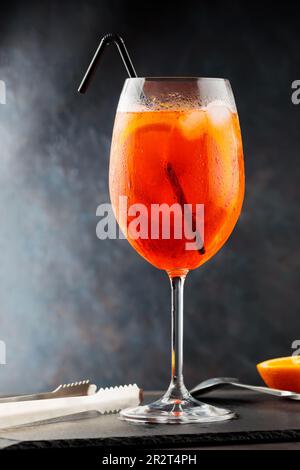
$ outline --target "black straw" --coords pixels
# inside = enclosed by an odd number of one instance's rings
[[[188,203],[183,190],[179,181],[176,173],[173,168],[171,163],[169,162],[166,166],[166,170],[168,179],[173,189],[175,197],[182,208],[184,211],[184,206],[188,204]],[[202,239],[200,238],[200,239],[202,243],[202,247],[196,251],[200,254],[202,255],[205,254],[205,248]],[[197,227],[195,217],[193,213],[192,214],[192,230],[195,231]],[[200,236],[198,232],[198,237],[201,237]]]
[[[115,44],[117,47],[126,69],[129,76],[131,78],[137,77],[137,75],[124,42],[122,38],[118,34],[108,33],[102,38],[98,47],[91,62],[81,83],[77,91],[83,94],[87,91],[90,84],[95,73],[101,57],[106,47],[111,44]]]

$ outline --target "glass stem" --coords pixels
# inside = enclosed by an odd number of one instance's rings
[[[184,384],[183,375],[183,300],[185,275],[178,276],[170,276],[171,290],[171,365],[172,363],[171,372],[171,382],[167,394],[169,398],[182,399],[188,396],[188,392]]]

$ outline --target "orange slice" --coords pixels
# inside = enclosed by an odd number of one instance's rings
[[[284,390],[288,390],[300,393],[300,356],[293,356],[287,357],[277,358],[265,361],[257,364],[257,368],[259,373],[266,384],[266,385],[270,387]]]

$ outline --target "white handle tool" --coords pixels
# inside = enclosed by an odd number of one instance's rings
[[[101,413],[116,412],[129,406],[136,406],[141,402],[142,392],[135,383],[134,385],[127,385],[102,389],[92,395],[79,397],[56,398],[40,400],[24,401],[9,403],[0,403],[0,429],[8,428],[66,416],[89,411],[97,411]]]

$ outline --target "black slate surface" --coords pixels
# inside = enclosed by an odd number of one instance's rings
[[[147,448],[209,446],[224,445],[300,441],[300,402],[284,399],[275,398],[246,391],[223,389],[202,398],[207,402],[232,409],[238,414],[238,418],[227,422],[186,425],[138,425],[130,424],[120,420],[117,415],[100,416],[29,427],[0,433],[0,445],[14,449],[71,447],[118,446],[136,446]]]

